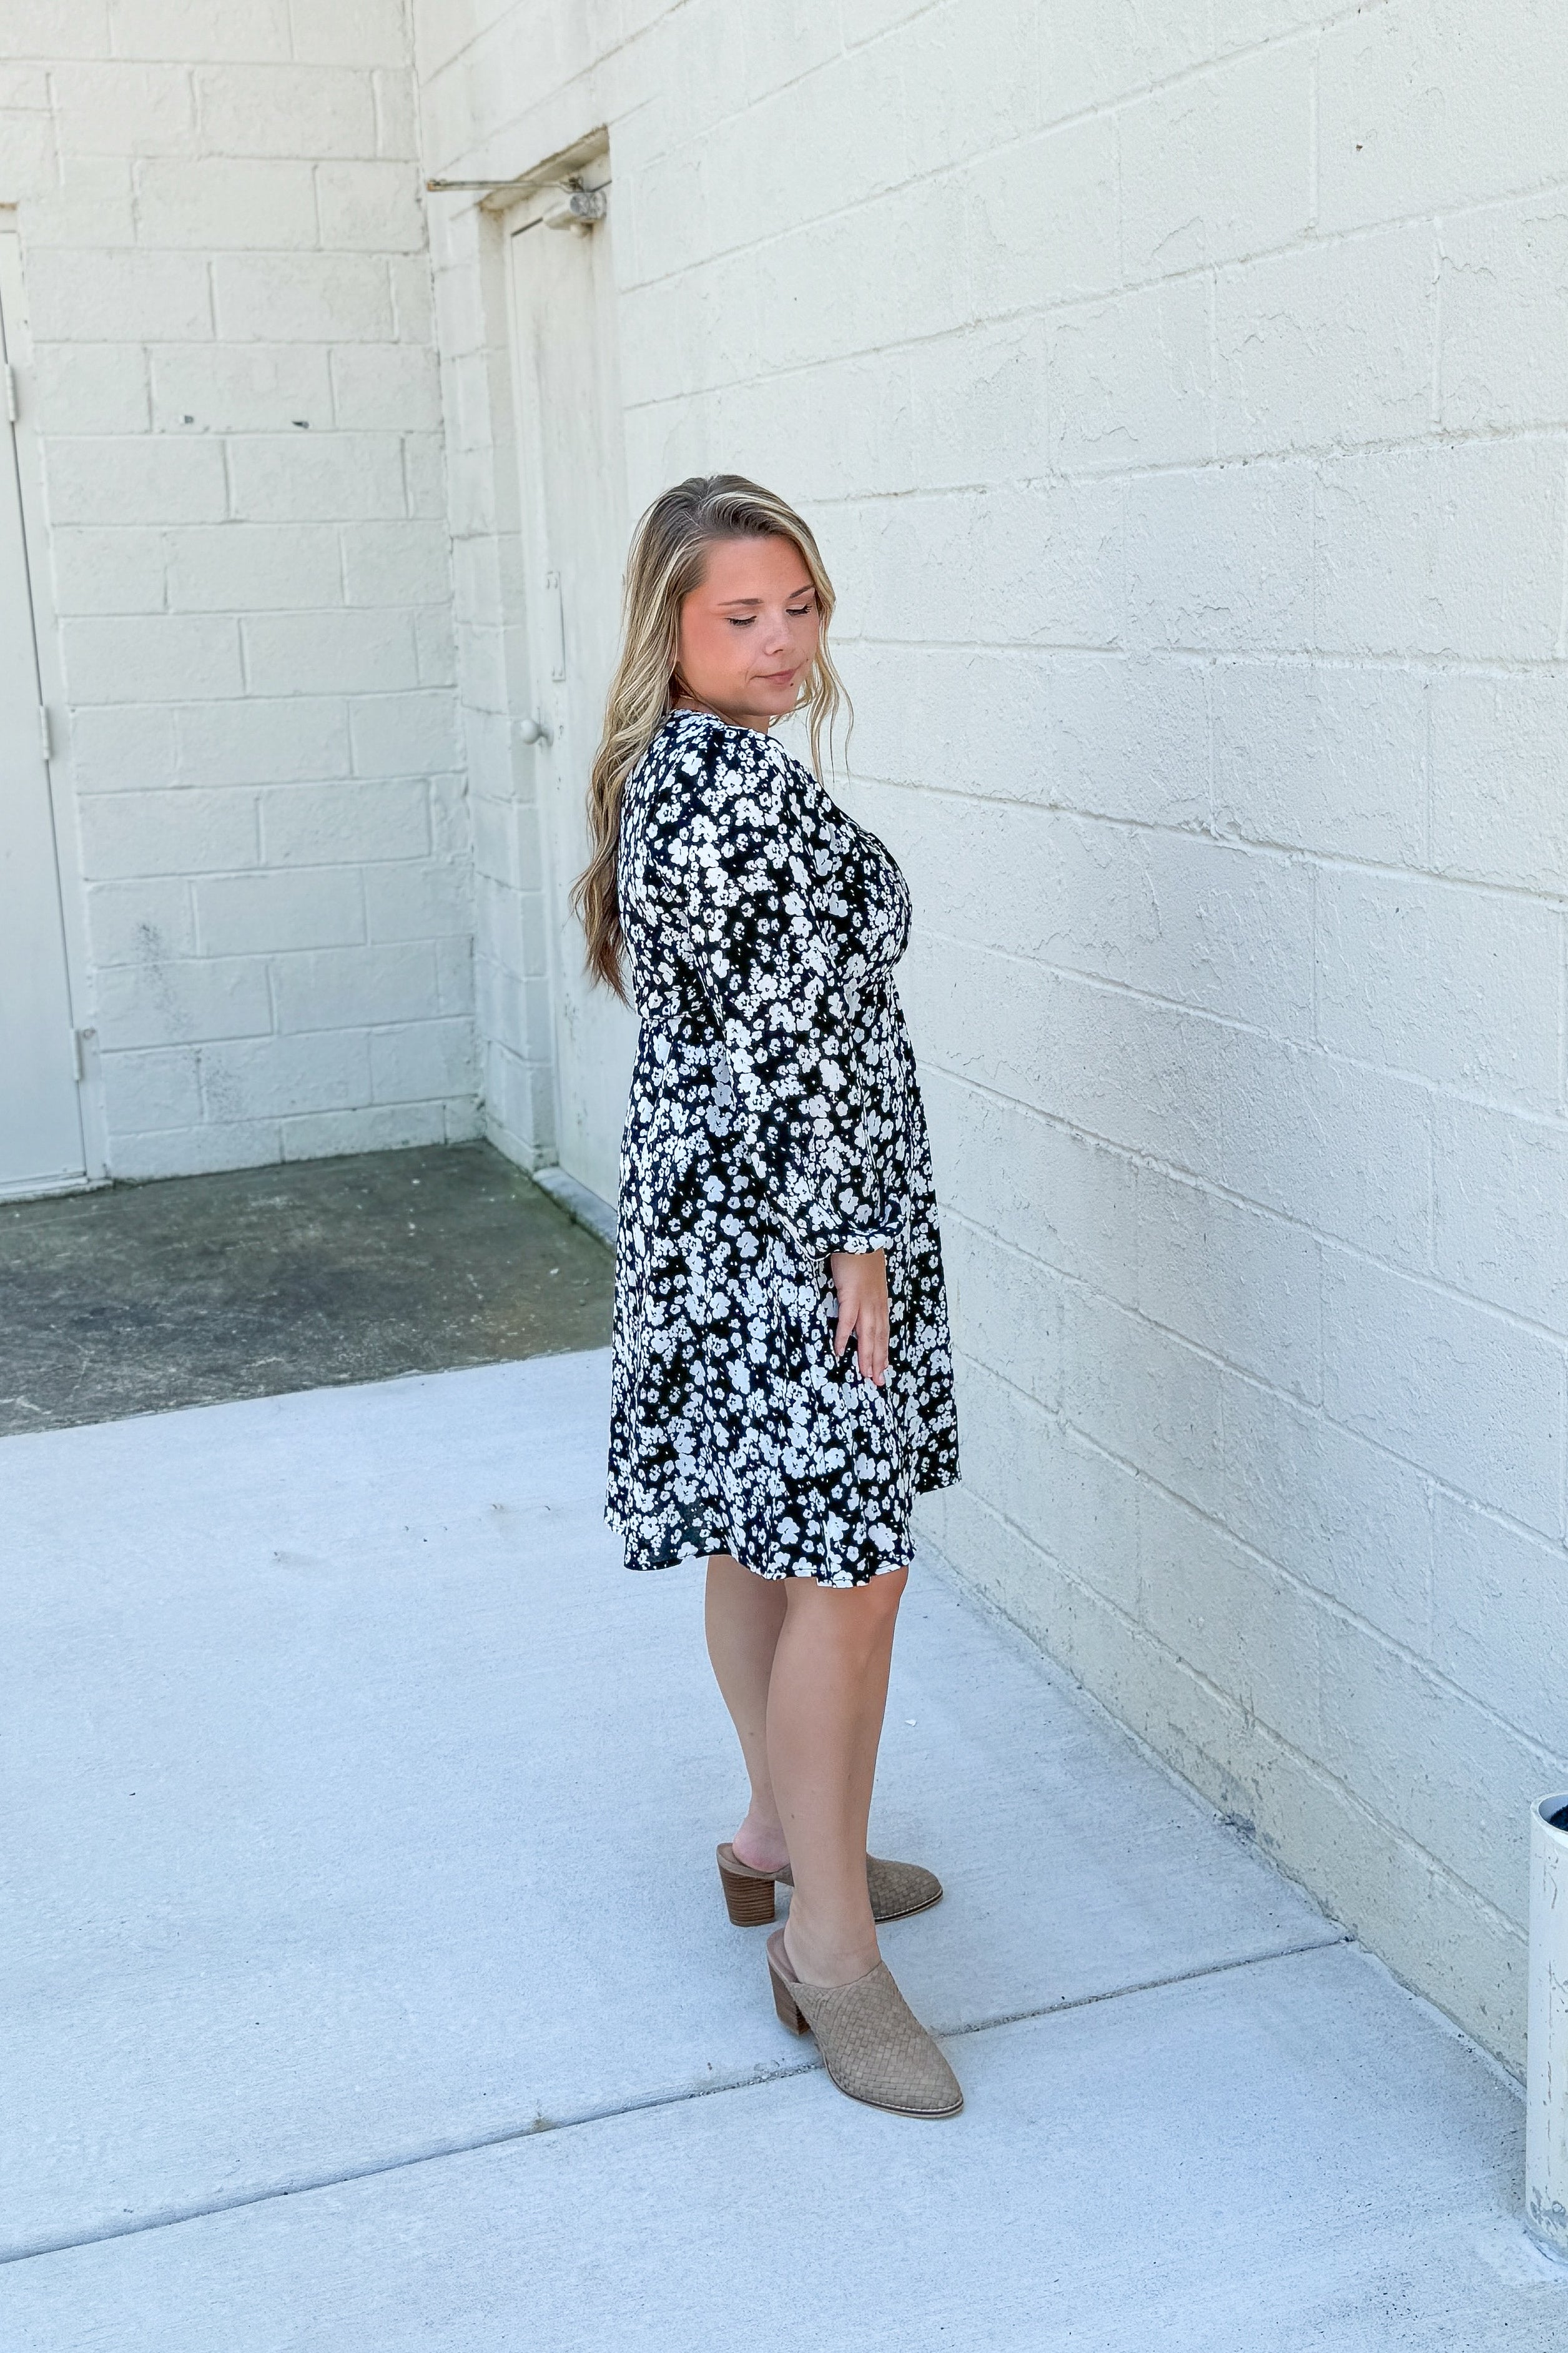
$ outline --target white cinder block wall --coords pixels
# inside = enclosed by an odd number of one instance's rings
[[[417,0],[427,167],[508,175],[608,124],[632,505],[689,468],[744,467],[806,504],[840,581],[845,663],[860,705],[849,794],[906,862],[920,909],[905,983],[933,1118],[963,1366],[966,1482],[928,1518],[935,1540],[1096,1693],[1414,1980],[1513,2063],[1521,2058],[1526,1803],[1568,1778],[1563,1495],[1568,1240],[1563,1010],[1568,843],[1563,540],[1568,410],[1568,16],[1544,0],[1174,0],[1138,10],[1097,0],[824,0],[764,7]],[[484,227],[473,217],[442,259],[454,361],[482,347]],[[505,621],[504,533],[470,487],[457,512],[489,624]],[[525,908],[500,847],[482,868],[496,907]]]
[[[125,1177],[468,1135],[474,1131],[470,872],[453,686],[450,565],[408,28],[401,0],[16,0],[0,10],[0,203],[16,205],[37,362],[26,393],[41,440],[64,705],[56,795],[85,884],[89,967],[79,978],[98,1042],[95,1166]]]

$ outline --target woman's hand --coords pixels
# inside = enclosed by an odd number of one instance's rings
[[[838,1314],[834,1345],[835,1357],[841,1357],[851,1337],[856,1341],[858,1371],[879,1387],[884,1384],[889,1360],[889,1315],[885,1252],[879,1250],[865,1253],[832,1252],[829,1261],[838,1300]]]

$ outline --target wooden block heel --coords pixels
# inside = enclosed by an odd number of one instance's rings
[[[732,1925],[743,1927],[769,1924],[775,1918],[775,1889],[773,1875],[752,1870],[734,1856],[732,1849],[726,1845],[719,1850],[718,1867],[729,1917]]]
[[[797,2006],[787,1982],[781,1975],[770,1957],[769,1968],[775,2009],[782,2023],[794,2034],[804,2037],[809,2031],[808,2022]]]
[[[775,1890],[772,1879],[742,1878],[721,1866],[720,1873],[729,1917],[732,1924],[743,1927],[771,1923],[775,1918]]]

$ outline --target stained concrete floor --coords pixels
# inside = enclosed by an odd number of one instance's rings
[[[0,1434],[79,1424],[204,1403],[598,1346],[608,1339],[612,1271],[609,1252],[493,1147],[477,1144],[307,1162],[128,1187],[0,1208]]]
[[[874,1837],[942,1873],[945,1902],[885,1933],[892,1968],[947,2044],[969,2103],[954,2121],[916,2125],[845,2102],[773,2014],[759,1934],[729,1927],[712,1863],[740,1804],[739,1764],[702,1653],[700,1572],[627,1577],[602,1519],[608,1363],[602,1350],[207,1407],[1,1440],[0,1721],[11,1923],[0,1944],[6,2087],[0,2107],[0,2345],[16,2353],[1558,2353],[1568,2337],[1568,2277],[1529,2246],[1518,2214],[1523,2116],[1516,2090],[930,1563],[916,1570],[899,1640]]]

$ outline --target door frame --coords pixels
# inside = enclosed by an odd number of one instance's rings
[[[48,557],[49,545],[22,238],[16,208],[0,206],[0,299],[16,398],[15,438],[36,653],[41,694],[50,735],[47,769],[64,941],[70,1020],[75,1032],[85,1174],[81,1178],[6,1198],[35,1198],[104,1185],[109,1179],[107,1122],[97,1032],[92,1024],[85,884],[77,816],[69,712]]]
[[[559,724],[557,685],[563,676],[558,607],[553,614],[545,593],[544,543],[539,520],[546,511],[544,469],[539,435],[527,423],[530,365],[521,334],[511,243],[519,233],[558,234],[538,227],[549,195],[564,179],[578,176],[606,185],[611,177],[608,132],[601,127],[532,170],[486,203],[496,217],[502,266],[509,402],[506,427],[510,441],[514,502],[511,521],[521,562],[514,589],[516,628],[508,633],[521,658],[509,663],[508,690],[510,719],[541,719],[553,728]],[[554,917],[570,878],[557,873],[554,835],[541,779],[534,776],[531,794],[536,853],[546,908],[545,956],[552,1156],[558,1166],[565,1124],[561,1034],[563,1018],[562,965]],[[539,763],[538,752],[514,748],[514,757]],[[609,219],[587,233],[606,237]]]

